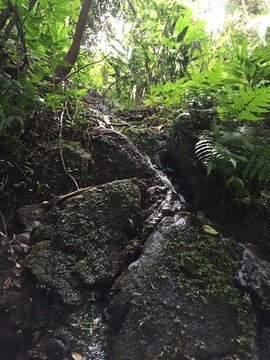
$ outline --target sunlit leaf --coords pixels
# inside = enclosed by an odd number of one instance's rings
[[[84,360],[83,356],[76,352],[72,352],[72,354],[71,355],[74,360]]]
[[[255,115],[252,113],[245,110],[241,112],[238,117],[239,120],[249,120],[254,121],[263,120],[264,118],[265,117]]]
[[[88,94],[88,89],[78,89],[80,90],[76,90],[75,93],[77,95],[84,96]]]
[[[177,36],[177,42],[179,42],[183,41],[183,40],[186,35],[189,28],[189,26],[186,26]]]
[[[214,235],[220,234],[214,229],[214,228],[210,226],[205,224],[204,226],[203,224],[203,230],[207,233]]]

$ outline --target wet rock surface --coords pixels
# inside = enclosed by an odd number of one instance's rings
[[[260,360],[266,360],[269,358],[270,348],[270,329],[268,328],[262,327],[259,332],[258,337],[258,341],[260,352]]]
[[[91,148],[78,151],[79,145],[66,146],[72,176],[79,181],[81,161],[87,159],[84,179],[79,186],[93,186],[78,195],[49,207],[39,204],[28,205],[20,208],[17,212],[16,234],[11,242],[5,242],[0,251],[1,280],[0,305],[0,350],[5,359],[24,360],[68,360],[80,355],[85,359],[106,360],[184,359],[207,360],[252,359],[263,360],[269,358],[269,323],[261,321],[261,309],[268,317],[268,307],[261,305],[268,294],[267,282],[269,273],[268,262],[250,252],[242,258],[243,250],[234,240],[225,238],[217,231],[213,233],[205,231],[205,225],[214,226],[205,217],[199,216],[174,188],[164,174],[153,166],[126,137],[110,129],[96,127],[91,134]],[[52,152],[48,150],[44,160],[48,173],[43,177],[54,195],[70,191],[71,181],[63,171],[59,173],[59,161],[53,162],[51,156]],[[166,158],[164,153],[167,147],[162,136],[158,136],[147,151],[160,169]],[[52,174],[58,174],[58,178],[49,179],[51,166]],[[241,275],[236,282],[236,272],[242,271]],[[76,153],[76,161],[72,159],[72,153]],[[260,298],[260,305],[255,300],[256,296]],[[258,267],[263,269],[263,275],[258,271]]]
[[[185,269],[180,260],[180,254],[173,259],[174,255],[173,248],[184,249],[186,245],[194,241],[200,235],[199,223],[196,218],[185,210],[185,206],[177,199],[173,199],[176,195],[170,194],[167,205],[171,208],[171,214],[163,216],[145,243],[143,252],[139,259],[131,264],[123,273],[112,288],[108,310],[108,323],[112,333],[112,339],[109,347],[110,359],[163,359],[184,358],[207,359],[216,356],[241,356],[236,342],[234,342],[240,332],[236,319],[236,310],[228,305],[222,298],[214,300],[210,296],[205,304],[199,299],[192,299],[192,289],[187,290],[179,278],[180,273],[175,271],[175,267],[181,266],[184,273]],[[197,291],[194,287],[194,297]]]
[[[260,258],[251,251],[249,249],[245,249],[243,253],[240,268],[237,273],[236,277],[240,285],[252,293],[255,297],[261,301],[264,301],[266,306],[270,306],[270,301],[269,297],[270,293],[269,289],[270,271],[270,263]]]

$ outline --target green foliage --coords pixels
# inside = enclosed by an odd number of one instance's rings
[[[15,67],[17,72],[17,76],[20,76],[22,71],[28,66],[34,73],[34,83],[39,78],[52,75],[53,70],[62,58],[70,44],[70,36],[73,30],[74,22],[77,21],[80,2],[79,0],[70,2],[45,0],[37,2],[26,0],[19,2],[13,0],[9,2],[9,7],[12,11],[9,15],[11,21],[15,20],[13,27],[8,28],[6,24],[3,33],[7,34],[1,50],[8,54],[6,63],[4,65],[6,72]]]
[[[265,119],[265,113],[268,113],[269,109],[270,101],[270,87],[257,87],[253,89],[252,87],[246,87],[246,89],[240,87],[238,91],[236,91],[232,88],[228,86],[224,86],[224,90],[225,94],[220,96],[220,104],[218,107],[218,111],[221,119],[230,120],[228,119],[247,120],[256,121]]]
[[[13,135],[17,134],[23,131],[24,124],[29,116],[28,110],[42,105],[42,101],[38,102],[38,98],[44,102],[47,97],[45,93],[52,93],[55,89],[50,80],[48,79],[52,79],[56,66],[60,63],[71,42],[71,35],[74,30],[74,25],[78,17],[80,1],[78,0],[72,2],[53,0],[45,0],[38,2],[31,0],[24,0],[20,2],[13,0],[7,2],[3,1],[3,12],[6,12],[7,18],[7,23],[1,23],[1,29],[2,40],[0,46],[0,58],[2,70],[0,77],[0,135],[6,134]],[[55,105],[52,101],[46,105]]]
[[[270,176],[270,145],[264,136],[263,131],[248,125],[240,126],[215,125],[212,131],[205,131],[200,136],[195,148],[195,152],[198,158],[206,168],[208,176],[212,172],[219,172],[223,177],[225,186],[231,190],[235,199],[243,203],[249,203],[250,197],[248,189],[248,184],[255,179],[258,182],[267,182]]]
[[[127,35],[125,41],[115,47],[113,56],[108,59],[110,72],[110,76],[114,79],[115,83],[111,90],[116,91],[116,96],[121,99],[127,104],[131,101],[139,101],[144,98],[148,94],[151,87],[177,80],[184,75],[189,64],[192,59],[200,54],[196,50],[200,39],[206,37],[203,28],[206,22],[202,22],[195,23],[192,19],[192,13],[177,2],[169,2],[161,1],[160,2],[150,1],[142,2],[136,1],[136,17],[131,30]]]
[[[26,110],[33,107],[35,104],[35,89],[27,79],[18,81],[6,76],[0,74],[0,136],[6,134],[8,128],[12,125],[18,125],[22,130],[25,121],[26,115]]]
[[[81,105],[81,97],[87,94],[87,89],[81,89],[83,83],[87,86],[95,83],[92,76],[89,80],[89,70],[92,66],[89,62],[89,54],[84,47],[82,54],[73,71],[69,76],[71,80],[60,84],[54,79],[57,66],[63,63],[63,58],[70,47],[76,24],[80,12],[81,0],[70,1],[62,0],[44,0],[40,1],[30,0],[23,0],[19,3],[15,0],[1,0],[0,36],[0,63],[1,67],[0,78],[0,136],[5,135],[5,144],[10,143],[6,138],[10,135],[10,140],[21,135],[26,124],[30,122],[31,109],[39,107],[52,110],[63,109],[67,115],[70,127],[75,124],[79,113],[83,114],[83,109]],[[101,2],[93,5],[98,9],[115,6],[115,1]],[[59,113],[55,117],[55,122],[59,121]],[[16,141],[13,145],[19,146],[20,141]],[[102,15],[94,14],[97,18]]]
[[[267,54],[269,46],[266,49],[260,44],[254,47],[248,43],[247,39],[244,39],[241,44],[237,44],[231,35],[231,48],[227,45],[223,46],[227,53],[224,53],[226,61],[223,65],[223,69],[226,74],[225,80],[222,84],[222,88],[217,98],[217,107],[221,119],[230,120],[247,120],[256,121],[265,119],[265,115],[269,110],[270,98],[269,75],[269,60]]]
[[[187,65],[181,77],[156,84],[152,84],[151,91],[148,100],[148,104],[158,104],[162,103],[169,108],[177,110],[181,108],[188,109],[193,101],[198,98],[211,99],[213,106],[212,126],[210,131],[205,131],[199,135],[195,150],[196,155],[206,168],[208,175],[213,172],[219,172],[223,177],[225,186],[231,190],[235,199],[249,204],[250,196],[249,190],[251,182],[266,183],[269,177],[269,145],[261,122],[268,117],[270,106],[270,60],[268,56],[270,45],[257,42],[255,45],[243,35],[240,42],[238,35],[231,34],[227,39],[226,35],[216,43],[210,38],[205,35],[201,37],[198,49],[193,49]]]
[[[242,120],[260,120],[265,118],[262,113],[267,113],[270,99],[269,94],[269,60],[267,56],[267,47],[266,51],[262,51],[262,44],[248,50],[248,44],[245,38],[242,44],[236,45],[233,37],[231,37],[231,45],[223,44],[224,40],[222,38],[216,46],[205,36],[201,41],[201,56],[194,54],[193,61],[190,62],[185,74],[181,79],[178,79],[174,82],[161,83],[152,87],[149,99],[149,103],[154,103],[158,102],[162,99],[166,105],[172,107],[181,103],[186,102],[187,97],[191,98],[197,95],[207,95],[212,97],[216,105],[221,119],[229,120],[233,119]]]
[[[192,12],[176,1],[150,0],[143,1],[121,2],[111,1],[94,2],[89,18],[89,23],[96,33],[101,30],[106,33],[106,38],[112,41],[111,52],[102,63],[98,61],[89,62],[90,55],[101,59],[106,51],[95,48],[102,39],[92,36],[88,42],[94,43],[92,47],[84,46],[78,61],[69,77],[70,85],[54,84],[54,70],[63,63],[63,58],[71,44],[75,26],[79,16],[81,1],[51,0],[36,1],[32,0],[1,0],[1,12],[7,16],[7,21],[0,20],[0,60],[2,71],[0,77],[0,134],[12,135],[13,128],[22,129],[29,110],[39,97],[44,107],[63,110],[74,115],[69,120],[69,126],[76,126],[76,119],[83,110],[80,104],[81,97],[87,94],[87,88],[101,89],[112,98],[127,106],[135,105],[146,99],[149,105],[164,105],[171,109],[188,109],[193,99],[209,99],[213,106],[213,122],[211,130],[200,134],[195,151],[200,161],[205,165],[208,175],[214,171],[222,174],[225,186],[232,189],[237,199],[245,199],[249,197],[247,189],[251,181],[266,182],[269,176],[269,146],[264,135],[261,123],[268,115],[270,102],[270,43],[254,42],[254,38],[249,37],[244,33],[231,31],[217,40],[204,31],[205,22],[193,20]],[[111,14],[118,22],[125,21],[129,30],[122,39],[116,40],[113,30],[113,24],[109,21]],[[84,41],[87,45],[88,31]],[[77,84],[84,88],[76,90]]]
[[[70,1],[64,0],[44,0],[40,1],[30,0],[25,0],[18,2],[15,0],[8,1],[3,0],[4,11],[7,16],[7,21],[0,24],[0,33],[1,37],[0,46],[0,61],[3,71],[15,79],[28,78],[38,90],[47,91],[55,91],[52,86],[47,86],[55,83],[55,70],[60,65],[66,65],[63,59],[70,47],[74,34],[76,24],[78,20],[82,2],[81,0]],[[75,83],[84,84],[95,83],[94,77],[89,77],[91,66],[89,59],[91,55],[88,44],[82,47],[80,55],[73,72],[69,77]],[[102,11],[117,11],[119,5],[116,1],[100,2],[94,1],[90,13],[90,23],[97,32],[102,26],[102,21],[100,26],[94,26],[94,23],[99,21],[102,16]],[[87,42],[87,36],[90,33],[86,31],[85,42]]]

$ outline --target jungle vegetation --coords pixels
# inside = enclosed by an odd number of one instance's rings
[[[188,112],[194,104],[209,114],[211,126],[197,134],[197,143],[194,150],[199,161],[205,166],[208,176],[216,172],[222,176],[225,187],[231,190],[238,202],[248,204],[256,188],[266,199],[270,196],[268,179],[270,175],[269,113],[270,105],[270,39],[267,26],[262,29],[263,20],[267,18],[270,5],[267,1],[236,0],[227,2],[226,10],[228,15],[223,27],[216,33],[206,31],[207,22],[196,17],[193,11],[200,1],[128,0],[117,1],[77,0],[0,0],[0,150],[2,154],[0,162],[1,191],[5,185],[6,171],[15,163],[20,166],[20,148],[22,144],[24,131],[40,116],[41,112],[51,111],[55,122],[64,121],[67,126],[74,127],[82,118],[85,104],[83,100],[90,90],[107,97],[120,107],[126,108],[152,106],[156,111],[169,113],[167,123],[179,121],[181,113]]]

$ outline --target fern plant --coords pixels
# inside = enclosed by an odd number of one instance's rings
[[[208,177],[213,172],[218,172],[222,174],[225,186],[233,193],[235,199],[243,203],[249,203],[250,197],[251,196],[248,190],[248,184],[255,179],[258,183],[267,182],[270,177],[270,146],[263,135],[263,129],[260,134],[255,127],[245,125],[236,127],[223,125],[215,125],[212,131],[205,131],[199,136],[199,140],[195,147],[195,153],[197,157],[203,164],[206,168]]]
[[[187,68],[183,77],[174,81],[159,84],[152,88],[148,103],[158,103],[163,102],[167,107],[175,109],[189,109],[192,99],[204,97],[210,99],[213,105],[212,114],[218,114],[213,119],[211,131],[205,131],[199,135],[195,150],[196,155],[206,168],[208,176],[213,172],[219,172],[223,177],[225,186],[231,190],[238,201],[248,202],[250,195],[248,190],[253,182],[266,183],[270,176],[270,146],[262,126],[270,111],[270,60],[268,54],[270,43],[265,47],[261,44],[252,45],[244,37],[241,42],[236,41],[236,37],[232,36],[228,40],[222,39],[216,44],[206,42],[206,38],[201,40],[200,57],[194,50],[192,60]]]
[[[256,121],[265,119],[265,114],[269,112],[270,104],[270,87],[261,87],[253,88],[249,87],[243,88],[241,87],[237,90],[225,85],[224,90],[224,94],[219,95],[219,104],[217,108],[219,115],[221,119],[230,120],[243,120]]]

